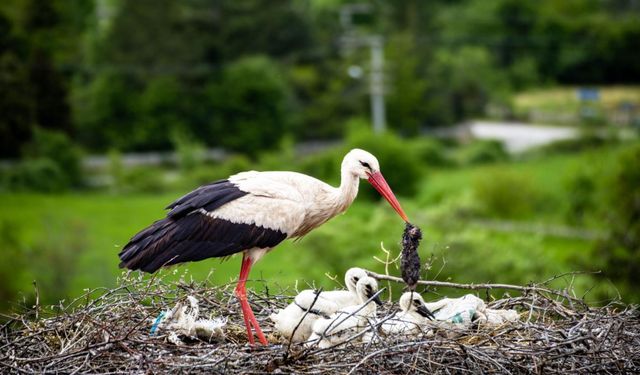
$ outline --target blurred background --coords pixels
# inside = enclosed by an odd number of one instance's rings
[[[350,2],[338,0],[133,0],[3,0],[0,4],[0,230],[0,311],[34,301],[34,279],[44,303],[79,295],[84,288],[115,286],[119,274],[117,253],[133,234],[163,215],[166,204],[197,186],[242,170],[295,170],[338,184],[340,160],[351,147],[365,148],[380,159],[382,170],[413,222],[424,230],[420,256],[428,264],[424,278],[460,282],[529,283],[543,281],[566,272],[579,271],[588,273],[555,280],[554,287],[574,287],[577,295],[597,304],[620,296],[625,302],[640,302],[640,0],[403,0]],[[282,244],[254,268],[255,288],[275,290],[312,283],[329,288],[337,284],[328,277],[357,265],[384,273],[384,261],[399,255],[403,224],[367,183],[350,210],[299,241]],[[223,262],[213,259],[171,269],[168,277],[206,278],[222,284],[237,275],[240,263],[236,258]],[[393,264],[388,272],[399,273]]]

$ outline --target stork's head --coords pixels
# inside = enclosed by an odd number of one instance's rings
[[[378,286],[377,282],[373,277],[365,276],[359,280],[356,286],[356,290],[362,304],[368,300],[376,294],[378,290]],[[382,305],[382,301],[380,299],[377,295],[373,300],[377,305]]]
[[[413,311],[426,318],[432,319],[433,315],[426,306],[424,301],[422,297],[419,293],[415,292],[406,292],[400,297],[399,303],[401,310],[406,312]]]
[[[354,267],[348,270],[345,274],[345,284],[348,290],[352,292],[352,293],[356,293],[356,286],[359,280],[367,276],[367,272],[360,268]]]
[[[377,158],[368,152],[360,149],[353,149],[344,157],[342,165],[342,169],[361,179],[367,179],[373,186],[389,203],[401,217],[405,222],[409,221],[400,204],[380,171],[380,166]]]

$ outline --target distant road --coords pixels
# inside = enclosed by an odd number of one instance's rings
[[[579,134],[577,128],[540,125],[535,125],[513,122],[508,122],[475,121],[467,124],[469,134],[475,138],[482,139],[493,139],[502,141],[509,152],[515,153],[524,151],[528,149],[544,145],[555,141],[567,139],[576,138]]]
[[[516,153],[547,144],[560,140],[575,138],[579,136],[579,131],[577,128],[538,124],[532,124],[516,122],[480,121],[470,121],[456,126],[430,129],[426,129],[425,134],[438,137],[471,138],[490,140],[497,140],[503,142],[507,150],[512,153]]]

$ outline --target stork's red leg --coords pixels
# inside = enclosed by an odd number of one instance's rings
[[[246,294],[246,283],[250,269],[252,265],[252,259],[246,254],[244,254],[238,282],[237,286],[235,290],[236,295],[240,301],[243,314],[244,321],[247,329],[248,339],[251,345],[255,343],[251,327],[253,328],[261,344],[268,345],[268,343],[263,333],[260,328],[258,323],[248,302]]]

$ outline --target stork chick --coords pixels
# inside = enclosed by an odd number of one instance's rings
[[[381,301],[377,296],[371,301],[368,300],[375,295],[378,289],[376,280],[368,276],[359,280],[356,287],[357,292],[360,300],[358,305],[349,306],[340,310],[328,318],[320,319],[313,324],[312,333],[308,342],[309,345],[317,344],[321,348],[327,348],[344,342],[354,335],[362,331],[371,325],[371,321],[376,318],[376,304],[382,305]]]
[[[319,293],[313,290],[304,290],[297,295],[292,303],[285,308],[276,313],[271,314],[270,318],[275,324],[275,329],[283,336],[292,342],[302,342],[307,340],[311,334],[313,325],[319,318],[328,318],[340,309],[349,306],[357,304],[360,302],[356,289],[357,282],[362,278],[367,277],[366,273],[363,269],[354,267],[349,269],[345,274],[345,283],[347,290],[340,290],[321,292]]]

